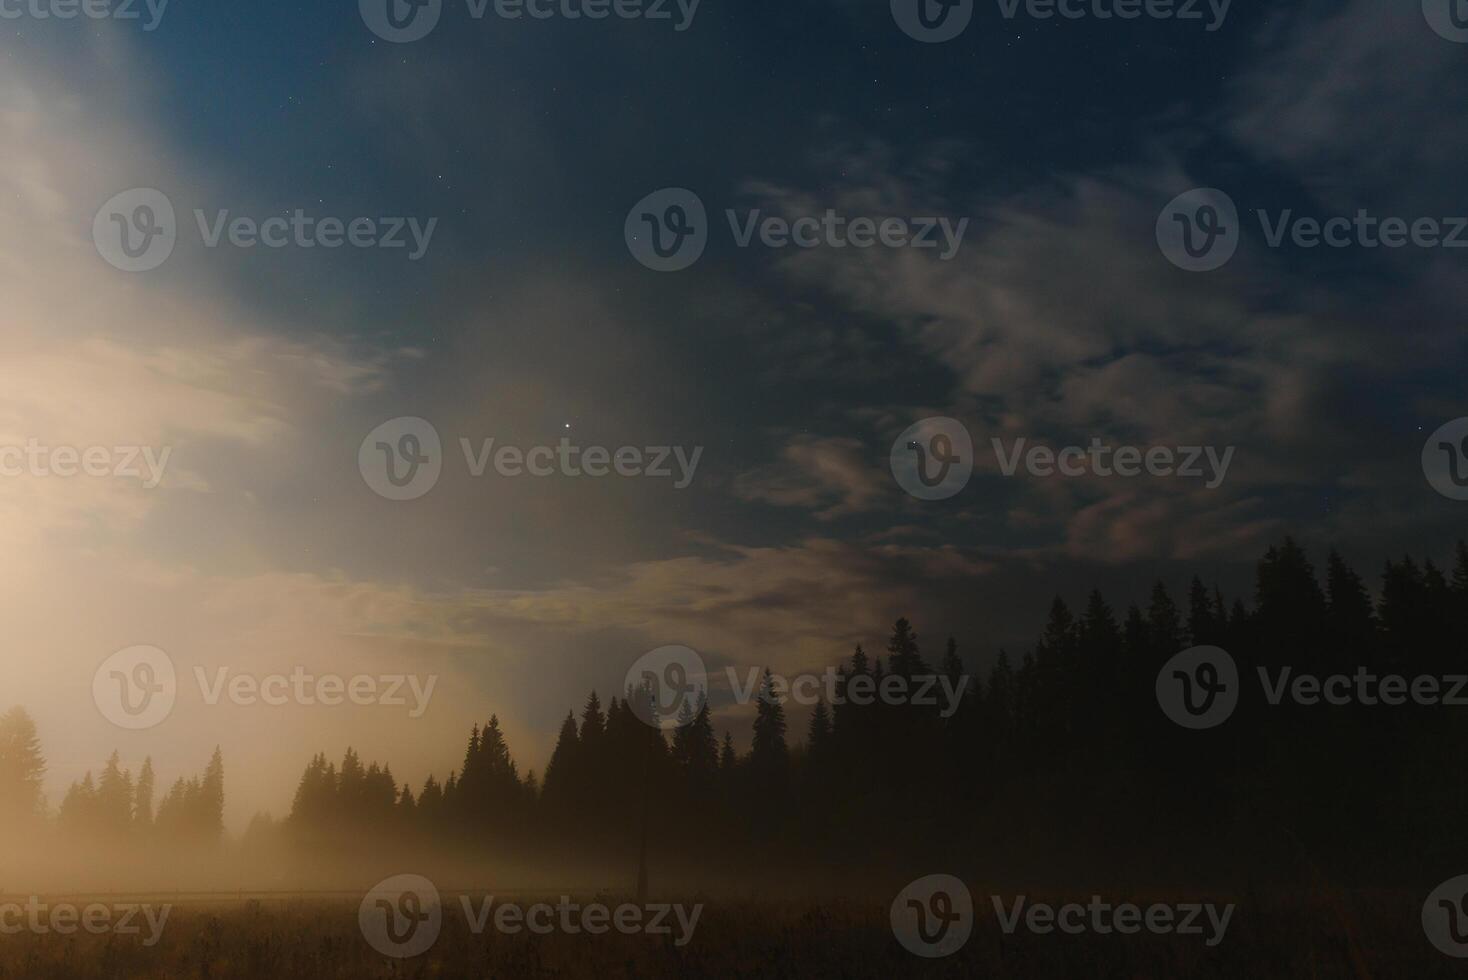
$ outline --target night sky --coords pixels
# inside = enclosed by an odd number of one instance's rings
[[[447,773],[469,724],[497,712],[523,765],[540,768],[562,717],[595,686],[607,698],[642,651],[683,642],[714,663],[817,670],[909,615],[934,655],[951,632],[973,669],[1032,642],[1056,593],[1078,605],[1093,585],[1122,607],[1162,580],[1179,593],[1195,573],[1246,599],[1254,561],[1289,533],[1322,557],[1334,544],[1373,581],[1387,555],[1447,555],[1468,506],[1435,491],[1422,470],[1424,441],[1464,411],[1466,252],[1444,247],[1270,247],[1259,217],[1439,219],[1468,214],[1463,178],[1468,47],[1437,34],[1415,0],[1233,5],[1216,31],[1203,20],[1040,19],[979,1],[963,34],[939,44],[909,38],[885,2],[703,0],[685,31],[672,20],[471,19],[464,0],[445,0],[439,25],[422,41],[392,44],[371,32],[356,4],[210,4],[173,0],[151,32],[140,21],[0,19],[0,284],[0,443],[171,446],[168,475],[156,489],[125,480],[12,478],[0,481],[0,535],[10,556],[1,593],[19,672],[9,699],[30,706],[46,738],[52,795],[114,749],[184,772],[212,742],[250,767],[231,802],[231,820],[287,806],[295,775],[316,750],[391,760],[400,780]],[[443,675],[425,718],[205,705],[190,688],[165,726],[121,733],[92,709],[91,672],[115,649],[152,643],[191,669],[405,671]],[[1088,444],[1235,447],[1226,479],[1003,476],[992,439],[1058,447]],[[724,213],[969,219],[955,256],[909,248],[739,247]],[[192,212],[437,220],[428,249],[205,247]],[[459,443],[704,448],[690,486],[658,478],[469,475]],[[177,209],[177,247],[158,269],[130,274],[103,261],[90,233],[99,207],[130,188],[157,188]],[[417,500],[384,500],[363,479],[357,451],[374,426],[405,415],[429,420],[443,440],[443,477]],[[928,502],[903,492],[888,463],[895,438],[932,417],[960,419],[975,443],[974,476],[955,497]],[[707,209],[707,249],[689,269],[659,273],[636,261],[623,234],[630,208],[663,187],[692,190]],[[1155,234],[1164,206],[1192,188],[1220,188],[1237,207],[1238,252],[1222,269],[1193,273],[1170,263]],[[748,712],[729,710],[720,724],[745,739]]]

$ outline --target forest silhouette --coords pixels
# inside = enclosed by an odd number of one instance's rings
[[[1255,671],[1290,666],[1295,673],[1451,676],[1465,670],[1463,639],[1468,636],[1468,545],[1459,542],[1450,575],[1431,561],[1388,561],[1374,600],[1361,576],[1332,551],[1321,575],[1295,541],[1287,539],[1260,559],[1252,601],[1226,596],[1195,577],[1180,603],[1159,582],[1147,602],[1118,613],[1094,590],[1077,612],[1057,597],[1038,641],[1016,659],[1004,651],[984,678],[971,677],[957,711],[947,718],[931,705],[819,702],[802,733],[792,733],[766,673],[747,749],[716,729],[708,699],[685,703],[675,726],[651,727],[638,718],[647,690],[589,697],[565,719],[544,775],[519,770],[496,716],[471,730],[462,760],[416,788],[397,782],[388,764],[317,754],[306,766],[287,817],[257,817],[238,844],[303,856],[406,853],[419,845],[473,855],[548,853],[623,862],[645,833],[656,862],[737,872],[752,860],[826,869],[932,867],[963,873],[1144,880],[1302,879],[1325,875],[1340,885],[1431,880],[1464,862],[1458,829],[1468,817],[1468,794],[1456,763],[1468,726],[1453,705],[1268,704]],[[135,778],[112,760],[71,787],[53,813],[42,798],[45,758],[34,724],[18,707],[0,718],[0,822],[72,838],[134,838],[223,846],[224,765],[218,751],[200,777],[178,780],[155,807],[152,763]],[[1232,718],[1214,730],[1185,731],[1158,710],[1157,673],[1172,656],[1193,645],[1221,646],[1238,662],[1243,694]],[[857,674],[959,677],[966,671],[954,638],[930,655],[907,619],[898,619],[880,655],[857,648],[838,670],[838,692]]]

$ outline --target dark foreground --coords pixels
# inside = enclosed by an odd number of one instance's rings
[[[676,935],[618,934],[503,934],[492,925],[476,934],[457,897],[445,896],[441,933],[429,951],[409,959],[393,959],[372,949],[359,925],[358,903],[344,899],[291,899],[208,905],[186,902],[174,905],[155,945],[145,946],[146,927],[140,935],[20,933],[0,935],[0,980],[372,980],[376,978],[645,977],[865,977],[924,976],[1034,978],[1430,977],[1460,975],[1465,962],[1446,957],[1426,942],[1419,917],[1420,895],[1360,892],[1331,898],[1268,901],[1239,897],[1228,934],[1212,949],[1200,935],[1120,935],[1003,933],[989,896],[976,893],[973,933],[960,950],[941,959],[923,959],[905,950],[894,937],[887,906],[874,901],[788,904],[705,900],[695,933],[680,947]]]

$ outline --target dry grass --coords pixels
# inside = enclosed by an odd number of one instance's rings
[[[225,906],[189,904],[175,906],[159,943],[148,949],[138,936],[0,934],[0,980],[353,980],[551,977],[635,978],[989,976],[1023,978],[1336,977],[1424,978],[1461,975],[1463,963],[1447,959],[1427,945],[1418,921],[1419,899],[1403,892],[1347,895],[1327,902],[1308,899],[1240,903],[1223,943],[1209,950],[1200,936],[1003,935],[986,896],[975,895],[979,918],[972,937],[959,954],[931,962],[907,954],[892,937],[885,907],[876,903],[782,904],[708,901],[692,941],[680,949],[670,936],[502,933],[473,934],[454,900],[446,900],[443,931],[434,949],[414,960],[395,961],[373,952],[357,930],[356,903],[343,900],[252,901]]]

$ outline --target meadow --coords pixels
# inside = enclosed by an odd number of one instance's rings
[[[682,901],[706,904],[695,936],[680,948],[671,936],[501,933],[491,927],[481,933],[447,906],[438,940],[428,952],[407,960],[389,959],[371,948],[358,927],[357,902],[350,897],[288,897],[200,900],[159,895],[144,899],[153,903],[175,902],[159,942],[147,948],[137,936],[0,934],[0,980],[398,980],[406,978],[596,977],[600,978],[873,977],[1139,978],[1342,977],[1429,977],[1458,975],[1462,964],[1441,955],[1424,941],[1413,895],[1381,892],[1343,894],[1325,903],[1316,898],[1240,899],[1227,939],[1211,949],[1197,936],[1003,933],[988,897],[975,892],[975,930],[961,950],[943,959],[925,960],[904,950],[894,937],[885,903],[855,899],[819,902],[741,899],[726,901],[691,895]]]

